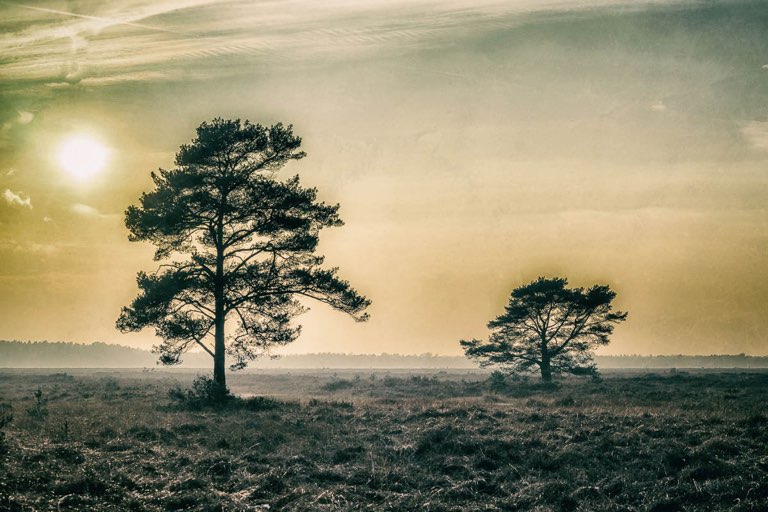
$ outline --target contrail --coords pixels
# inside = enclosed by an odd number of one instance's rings
[[[10,5],[30,10],[79,18],[103,22],[112,25],[124,25],[149,30],[182,35],[190,37],[195,37],[194,35],[175,30],[162,28],[143,24],[125,21],[121,21],[113,19],[64,11],[40,7],[36,7],[27,5],[8,2],[3,2],[7,5]]]

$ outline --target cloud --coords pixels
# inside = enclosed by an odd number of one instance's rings
[[[651,105],[650,107],[652,111],[657,112],[665,112],[667,109],[667,107],[662,100],[658,100],[658,101]]]
[[[53,221],[53,219],[52,218],[48,216],[44,216],[43,218],[43,222],[48,223]]]
[[[18,119],[18,123],[21,124],[25,125],[30,123],[34,118],[35,117],[34,113],[26,111],[19,111],[18,114],[19,114]]]
[[[18,115],[16,118],[11,117],[0,125],[0,147],[4,146],[10,140],[9,137],[16,126],[21,125],[27,125],[33,120],[35,116],[33,113],[25,111],[17,111]],[[0,69],[3,67],[0,64]]]
[[[27,207],[32,209],[31,198],[22,192],[14,192],[9,189],[6,189],[3,194],[3,196],[8,204],[16,206]]]
[[[741,133],[753,147],[760,150],[768,151],[768,122],[752,121],[742,128]]]
[[[104,213],[92,206],[86,204],[80,203],[75,203],[70,206],[70,211],[78,215],[86,217],[105,219],[117,218],[120,216],[117,214],[110,214]]]
[[[91,206],[84,204],[80,203],[76,203],[71,206],[71,211],[79,215],[85,216],[96,217],[106,217],[106,215],[102,213],[97,209]]]

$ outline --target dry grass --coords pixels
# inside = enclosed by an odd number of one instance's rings
[[[195,408],[169,399],[169,390],[180,383],[187,386],[193,376],[167,373],[53,374],[7,371],[0,373],[0,402],[11,404],[13,419],[1,429],[6,434],[0,442],[0,510],[193,510],[204,511],[249,510],[608,511],[768,510],[768,421],[765,409],[768,396],[768,374],[719,373],[610,376],[601,382],[568,379],[553,389],[526,382],[510,382],[493,392],[486,375],[449,373],[422,375],[388,374],[245,374],[232,380],[235,392],[274,396],[239,400],[224,408]]]

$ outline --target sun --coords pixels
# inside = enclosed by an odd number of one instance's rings
[[[109,155],[109,150],[103,143],[93,136],[85,134],[73,134],[62,141],[57,151],[57,161],[60,166],[74,181],[82,183],[87,182],[103,171]]]

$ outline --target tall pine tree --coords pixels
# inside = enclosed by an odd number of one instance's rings
[[[195,140],[182,146],[176,156],[176,168],[152,173],[155,189],[141,196],[139,205],[127,208],[125,219],[130,241],[148,241],[156,246],[155,260],[165,260],[155,273],[138,273],[139,295],[121,313],[116,325],[122,332],[137,331],[152,325],[164,342],[155,347],[163,364],[177,364],[186,350],[197,345],[213,357],[213,383],[226,393],[226,354],[232,358],[231,368],[237,369],[276,346],[284,345],[296,339],[301,329],[290,321],[304,310],[300,297],[318,300],[361,321],[367,320],[366,308],[371,303],[337,275],[337,268],[323,268],[323,257],[315,254],[321,228],[343,225],[338,215],[338,206],[317,202],[317,190],[302,187],[297,176],[280,182],[274,174],[288,162],[306,156],[300,149],[301,139],[293,134],[292,127],[279,124],[268,127],[235,120],[216,119],[199,125]]]

